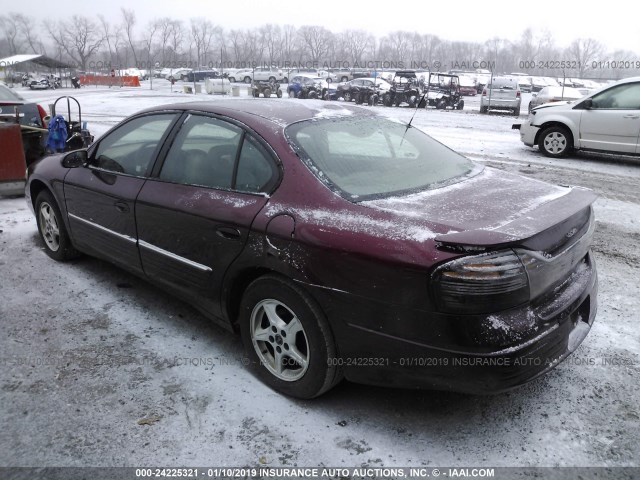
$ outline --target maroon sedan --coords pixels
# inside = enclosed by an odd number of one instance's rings
[[[594,225],[592,206],[596,195],[585,189],[559,187],[478,165],[441,144],[418,129],[359,109],[322,102],[232,100],[164,106],[146,110],[125,120],[85,150],[45,158],[29,169],[27,200],[34,211],[47,254],[58,261],[68,259],[81,252],[106,259],[184,298],[220,325],[241,333],[250,362],[261,379],[278,391],[304,399],[322,394],[343,379],[384,386],[421,387],[478,393],[504,391],[549,371],[578,347],[590,329],[596,313],[597,275],[590,248]]]

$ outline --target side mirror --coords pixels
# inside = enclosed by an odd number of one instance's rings
[[[69,153],[63,157],[62,162],[62,166],[66,168],[77,168],[86,165],[88,162],[88,155],[86,150],[78,150]]]
[[[586,109],[588,110],[593,108],[593,102],[591,98],[588,98],[581,103],[582,108]]]

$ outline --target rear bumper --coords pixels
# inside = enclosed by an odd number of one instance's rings
[[[476,394],[500,393],[526,383],[550,371],[574,351],[582,342],[588,333],[595,318],[597,307],[597,275],[593,260],[589,257],[589,274],[584,276],[578,285],[572,284],[569,295],[560,294],[562,304],[558,305],[558,295],[530,305],[491,315],[459,317],[412,311],[394,306],[373,305],[348,294],[318,290],[313,294],[333,297],[321,299],[321,305],[332,304],[328,315],[337,340],[340,356],[330,361],[342,366],[346,379],[359,383],[392,387],[437,389]],[[397,327],[395,332],[388,332],[382,327],[371,327],[385,324],[385,316],[390,316]],[[348,321],[354,317],[367,318],[368,326]],[[430,331],[415,332],[416,322],[422,322]]]

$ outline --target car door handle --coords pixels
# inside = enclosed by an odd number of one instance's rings
[[[126,213],[130,211],[129,206],[126,202],[120,201],[116,201],[114,204],[115,208],[121,213]]]
[[[631,114],[627,115],[624,115],[623,118],[632,119],[636,119],[640,118],[640,115],[636,115]]]
[[[216,230],[216,234],[222,238],[229,240],[239,240],[241,237],[241,232],[237,229],[229,227],[220,227]]]

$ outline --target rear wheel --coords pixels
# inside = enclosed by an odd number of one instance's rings
[[[514,116],[519,116],[520,114],[520,107],[517,107],[513,109],[513,112]]]
[[[268,80],[269,80],[269,82],[273,83],[277,80],[276,79],[274,76],[270,76]]]
[[[488,107],[486,106],[481,106],[480,109],[480,113],[484,113],[483,114],[488,112]]]
[[[247,287],[240,306],[239,319],[244,346],[252,366],[261,380],[275,390],[294,397],[307,399],[319,396],[337,384],[342,378],[341,369],[333,364],[332,360],[338,358],[333,336],[328,323],[315,301],[301,288],[283,277],[272,275],[267,275],[256,280]]]
[[[545,155],[553,158],[557,158],[565,156],[572,150],[571,139],[571,135],[566,128],[559,126],[551,126],[542,131],[540,135],[538,144],[540,149]]]
[[[53,196],[48,190],[43,190],[36,198],[35,208],[38,230],[41,237],[45,245],[45,252],[52,258],[59,261],[64,261],[78,256],[78,252],[73,248],[59,209]]]
[[[250,84],[252,80],[251,81],[251,77],[247,76],[245,77],[244,78],[244,83],[249,84]]]
[[[270,98],[272,93],[270,88],[266,88],[263,90],[263,94],[265,98]]]
[[[446,109],[447,103],[444,99],[440,100],[439,100],[436,105],[436,109]]]
[[[279,88],[276,92],[277,98],[282,98],[283,95],[281,90]]]
[[[345,91],[343,95],[343,98],[345,102],[350,102],[352,101],[352,97],[350,92],[349,91]]]
[[[293,89],[289,89],[288,92],[288,96],[291,98],[296,98],[296,93]]]
[[[231,83],[235,83],[236,81],[235,77],[228,77],[229,82]]]

